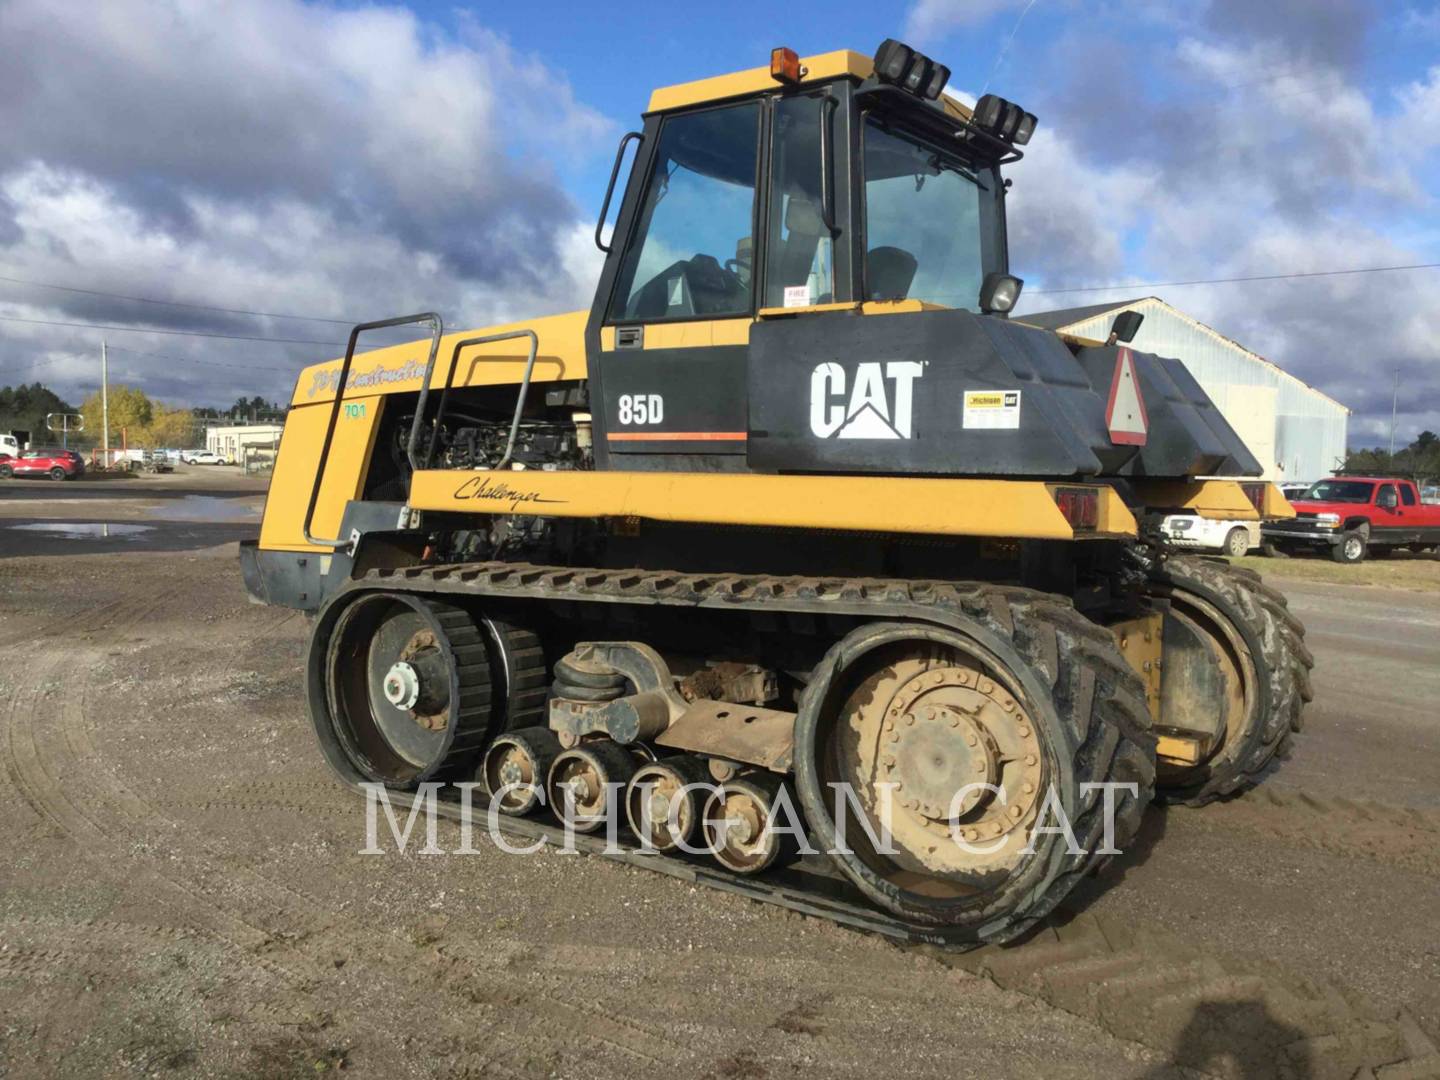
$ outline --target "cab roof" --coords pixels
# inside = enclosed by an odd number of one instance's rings
[[[660,88],[653,91],[646,111],[650,113],[674,110],[726,99],[756,94],[776,89],[782,85],[773,77],[768,65]],[[800,85],[814,84],[848,76],[858,81],[870,78],[874,72],[874,63],[871,57],[851,50],[839,50],[800,58],[803,73]],[[942,93],[936,104],[962,121],[970,118],[971,110],[957,100]]]

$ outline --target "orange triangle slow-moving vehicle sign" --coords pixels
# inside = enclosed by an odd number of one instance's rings
[[[1107,404],[1106,421],[1112,443],[1118,445],[1145,446],[1148,438],[1148,418],[1131,350],[1122,346],[1118,352]]]

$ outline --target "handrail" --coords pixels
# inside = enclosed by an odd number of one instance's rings
[[[305,539],[309,544],[339,549],[348,545],[348,539],[314,537],[311,530],[336,425],[341,409],[356,346],[359,335],[366,331],[413,324],[429,324],[432,329],[427,374],[432,371],[443,328],[441,317],[432,311],[417,314],[358,324],[351,329],[344,358],[334,388],[334,396],[308,505],[302,528]]]
[[[601,237],[613,194],[625,148],[630,140],[643,140],[643,133],[632,131],[625,134],[620,141],[595,230],[595,244],[605,254],[611,253],[611,247],[603,242]]]
[[[837,102],[826,93],[820,100],[820,124],[819,139],[820,161],[820,209],[822,222],[833,237],[837,230],[835,222],[832,185],[833,185],[829,128],[830,114]]]
[[[492,471],[501,469],[510,461],[518,435],[518,428],[521,420],[538,351],[538,335],[530,329],[459,340],[455,345],[440,399],[423,466],[416,464],[416,468],[429,467],[433,460],[442,420],[462,349],[469,347],[526,337],[530,342],[529,352],[519,391],[517,402],[504,454],[498,463],[490,467]],[[502,361],[508,362],[508,357],[473,357],[472,362],[479,360]]]

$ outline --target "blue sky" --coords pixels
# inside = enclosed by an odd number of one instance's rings
[[[578,4],[325,3],[308,0],[124,0],[56,5],[46,0],[0,0],[0,131],[0,276],[217,307],[344,319],[436,306],[452,325],[472,326],[585,305],[599,262],[589,236],[618,136],[635,125],[652,87],[764,64],[775,44],[807,53],[847,47],[869,52],[887,35],[906,39],[952,67],[954,91],[972,96],[985,85],[1039,114],[1040,131],[1012,175],[1012,267],[1027,280],[1027,308],[1072,306],[1154,292],[1354,408],[1352,444],[1387,441],[1392,373],[1402,381],[1400,440],[1440,425],[1440,270],[1235,285],[1136,289],[1136,283],[1440,261],[1440,0],[912,0],[907,4]],[[334,353],[332,346],[197,339],[164,329],[330,341],[344,333],[338,324],[148,305],[13,283],[0,283],[0,383],[42,378],[78,398],[92,386],[99,332],[16,320],[118,323],[138,329],[109,333],[121,376],[170,401],[224,403],[243,393],[283,396],[297,365]]]

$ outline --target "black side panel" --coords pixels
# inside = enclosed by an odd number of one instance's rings
[[[844,313],[759,322],[751,332],[749,377],[750,415],[749,463],[766,471],[862,472],[1073,477],[1098,473],[1102,466],[1095,447],[1105,445],[1102,402],[1096,399],[1088,378],[1063,343],[1054,334],[963,311],[938,311],[879,316]],[[966,393],[1017,392],[998,418],[966,417]]]
[[[746,345],[689,348],[617,350],[601,354],[604,373],[595,427],[605,441],[612,468],[638,470],[654,469],[677,470],[673,455],[697,455],[715,459],[710,465],[715,470],[744,469],[746,422]]]
[[[1259,474],[1262,469],[1181,363],[1135,352],[1135,365],[1149,421],[1145,447],[1113,444],[1105,414],[1119,350],[1111,346],[1071,350],[1055,333],[990,316],[952,310],[869,316],[845,313],[760,321],[751,331],[749,372],[749,465],[756,470],[1067,478],[1094,475],[1165,477]]]
[[[322,584],[321,553],[306,553],[260,550],[255,540],[247,540],[240,543],[240,560],[243,580],[248,593],[256,602],[311,611],[318,609],[322,600]]]

